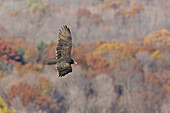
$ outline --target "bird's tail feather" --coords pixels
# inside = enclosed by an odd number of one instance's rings
[[[54,57],[53,59],[49,59],[46,63],[48,65],[53,65],[57,63],[56,59]]]

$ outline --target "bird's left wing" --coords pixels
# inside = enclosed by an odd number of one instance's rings
[[[61,77],[64,76],[69,73],[73,71],[72,70],[71,64],[64,62],[59,62],[61,63],[57,63],[56,67],[59,73],[60,78]]]
[[[59,30],[58,40],[57,41],[56,55],[56,59],[58,59],[62,57],[70,57],[71,55],[72,41],[71,33],[69,28],[65,25]]]

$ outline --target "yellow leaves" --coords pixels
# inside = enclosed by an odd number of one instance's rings
[[[0,107],[1,105],[0,109],[0,113],[7,113],[8,110],[7,103],[5,103],[3,99],[0,97]]]
[[[114,50],[119,49],[125,46],[123,43],[101,43],[103,44],[98,44],[98,45],[95,49],[93,53],[95,54],[99,54],[103,52],[104,51]]]
[[[161,29],[163,30],[156,31],[152,34],[149,34],[144,40],[145,45],[146,43],[149,44],[159,44],[160,45],[161,44],[170,45],[170,39],[169,35],[168,37],[169,33],[166,29]]]
[[[161,35],[168,35],[169,33],[166,29],[162,29],[161,31]]]
[[[155,59],[161,58],[163,55],[159,50],[157,50],[151,54],[151,57]]]
[[[150,33],[144,40],[144,44],[147,44],[151,42],[153,37],[154,36]]]
[[[14,110],[9,110],[8,108],[8,104],[4,101],[2,97],[0,97],[0,113],[18,113]]]
[[[114,59],[133,59],[133,57],[137,50],[138,52],[141,48],[137,46],[137,45],[132,42],[130,42],[130,43],[125,45],[120,48],[115,50],[114,53]]]
[[[161,29],[163,30],[155,31],[154,33],[155,37],[159,37],[158,38],[162,36],[168,36],[169,33],[168,32],[166,29]]]
[[[96,50],[110,50],[114,49],[114,44],[113,44],[106,43],[102,45],[97,48]]]
[[[135,4],[135,0],[131,0],[130,2],[130,6],[134,6]]]
[[[125,10],[122,11],[122,14],[127,15],[129,14],[129,11],[125,9]]]
[[[49,78],[41,77],[38,79],[38,83],[40,88],[40,92],[43,96],[44,95],[52,89],[52,84]]]
[[[112,4],[104,4],[104,8],[109,8],[111,5]]]
[[[42,2],[44,1],[40,0],[27,0],[28,4],[29,4],[29,8],[28,11],[39,11],[46,7],[47,5]]]

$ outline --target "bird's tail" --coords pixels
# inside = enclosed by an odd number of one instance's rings
[[[48,65],[53,65],[57,63],[56,59],[54,57],[53,59],[49,59],[46,63]]]

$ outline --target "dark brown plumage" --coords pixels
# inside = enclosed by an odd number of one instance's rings
[[[57,58],[48,60],[47,64],[50,65],[56,64],[56,69],[58,70],[59,74],[59,76],[62,76],[60,77],[64,76],[69,73],[73,71],[72,70],[71,64],[77,64],[71,57],[72,40],[72,39],[70,30],[65,24],[59,31],[59,33],[57,43],[56,53],[56,57]]]

